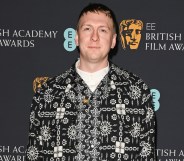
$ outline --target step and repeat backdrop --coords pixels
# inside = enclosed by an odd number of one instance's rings
[[[48,0],[40,1],[25,1],[21,0],[15,1],[0,1],[0,76],[1,74],[0,83],[0,161],[25,161],[25,152],[28,139],[28,130],[30,110],[30,105],[36,88],[39,88],[41,84],[49,78],[59,74],[63,72],[70,67],[79,56],[79,54],[74,42],[76,25],[78,16],[82,8],[91,2],[99,2],[97,1],[82,0],[52,1]],[[171,0],[147,1],[102,0],[100,2],[111,8],[115,13],[119,27],[118,42],[116,52],[112,57],[112,61],[123,68],[135,73],[143,79],[150,87],[153,98],[154,108],[157,119],[157,146],[156,153],[159,161],[184,161],[184,107],[183,103],[184,99],[184,23],[183,19],[184,11],[184,2]],[[134,39],[134,45],[133,46],[130,39]]]

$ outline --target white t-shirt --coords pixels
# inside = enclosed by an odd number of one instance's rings
[[[80,64],[80,60],[78,60],[75,65],[76,69],[77,72],[88,86],[91,91],[94,92],[100,82],[107,73],[108,73],[109,69],[109,63],[108,66],[102,69],[92,73],[83,71],[78,68],[79,64]]]

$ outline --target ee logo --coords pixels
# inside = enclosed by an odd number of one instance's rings
[[[160,92],[156,89],[151,89],[151,93],[153,100],[154,111],[157,111],[159,109],[160,105],[159,98],[160,100]]]
[[[76,46],[75,42],[74,38],[75,40],[75,35],[76,33],[74,29],[72,28],[67,28],[64,32],[64,36],[65,40],[63,45],[64,45],[65,50],[69,51],[70,52],[74,50],[75,50]]]

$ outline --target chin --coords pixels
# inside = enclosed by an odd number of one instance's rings
[[[130,46],[130,49],[134,50],[138,49],[138,48],[137,44],[136,46]]]

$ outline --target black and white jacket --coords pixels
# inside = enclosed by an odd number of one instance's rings
[[[140,78],[133,74],[121,69],[112,63],[110,62],[110,68],[108,73],[100,83],[94,92],[91,92],[87,85],[78,74],[75,69],[75,65],[65,72],[47,81],[37,92],[33,98],[33,101],[31,107],[29,140],[26,157],[28,161],[112,161],[155,161],[155,115],[153,110],[152,101],[149,88]]]

